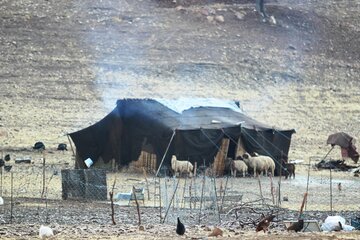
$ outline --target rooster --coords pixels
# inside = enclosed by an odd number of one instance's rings
[[[177,220],[177,224],[176,233],[179,235],[184,235],[185,231],[185,226],[181,222],[178,216]]]
[[[272,215],[265,217],[258,223],[256,228],[256,232],[262,231],[266,232],[267,231],[269,226],[271,222],[275,217],[275,215]]]
[[[291,224],[287,229],[289,231],[293,231],[298,232],[302,230],[304,226],[304,220],[302,219],[300,219],[296,222]]]

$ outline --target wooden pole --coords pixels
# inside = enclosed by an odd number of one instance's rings
[[[308,193],[305,193],[303,199],[300,210],[299,214],[299,218],[302,218],[303,209],[307,198]]]
[[[227,186],[229,177],[227,175],[226,180],[223,193],[222,197],[221,206],[220,212],[222,212],[224,201],[224,200],[226,193]]]
[[[186,207],[185,206],[185,193],[186,189],[187,177],[186,177],[184,181],[184,184],[182,198],[182,208]]]
[[[45,193],[45,180],[46,176],[44,175],[46,175],[46,171],[45,167],[46,163],[45,157],[45,153],[43,150],[43,176],[42,189],[41,198],[43,198]]]
[[[111,214],[112,224],[115,225],[116,225],[114,214],[114,203],[113,198],[114,190],[116,181],[116,177],[113,183],[112,189],[109,193],[111,205]]]
[[[272,197],[272,201],[275,206],[275,202],[274,189],[273,180],[271,174],[270,175],[270,188]]]
[[[258,173],[257,178],[258,178],[259,190],[262,201],[262,204],[266,203],[264,201],[264,200],[262,192],[261,183],[260,178]]]
[[[277,201],[278,208],[281,204],[281,186],[282,174],[283,164],[283,160],[281,157],[280,164],[280,171],[279,175],[278,188],[278,203]],[[283,155],[282,153],[281,155]]]
[[[165,222],[168,212],[171,206],[171,204],[176,193],[177,189],[177,188],[179,184],[180,179],[178,179],[176,186],[172,195],[171,199],[169,203],[169,207],[168,205],[163,221],[163,223]]]
[[[163,156],[158,168],[158,169],[155,176],[158,176],[159,170],[160,172],[161,167],[166,156],[170,146],[175,135],[176,131],[174,130],[168,145]]]
[[[189,206],[191,210],[192,208],[192,185],[193,179],[191,179],[189,187]]]
[[[332,195],[332,171],[330,167],[330,211],[332,216],[333,212],[333,208]]]
[[[205,172],[203,176],[202,188],[201,193],[200,204],[199,219],[199,225],[201,222],[202,206],[204,191],[204,187],[206,179],[205,178]]]
[[[162,204],[161,189],[161,181],[159,177],[159,204],[160,218],[160,224],[162,220]]]
[[[0,169],[1,180],[1,184],[0,188],[1,186],[0,192],[0,196],[3,196],[3,172],[1,167]]]
[[[218,216],[218,220],[219,224],[221,222],[220,211],[218,202],[217,193],[216,183],[216,179],[217,178],[213,177],[214,184],[215,198],[217,208]]]
[[[69,134],[67,134],[68,142],[69,140],[70,145],[73,155],[74,156],[75,156],[75,152],[73,147],[72,142],[69,136]]]
[[[311,159],[309,158],[308,172],[307,175],[307,182],[306,193],[308,193],[309,185],[310,170],[311,163]],[[307,200],[306,198],[305,207],[305,212],[306,210],[307,204]]]
[[[12,223],[13,215],[13,205],[14,207],[13,198],[13,172],[11,172],[11,190],[10,205],[10,223]]]
[[[138,215],[138,224],[140,227],[141,223],[141,215],[139,207],[139,202],[138,204],[136,193],[136,189],[134,185],[133,187],[133,192],[132,194],[134,195],[134,199],[136,204],[136,207]]]
[[[148,198],[148,200],[150,200],[150,196],[149,185],[146,172],[145,168],[143,166],[143,174],[146,182],[146,186]]]

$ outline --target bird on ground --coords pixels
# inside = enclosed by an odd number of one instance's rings
[[[10,172],[11,168],[12,170],[12,165],[5,165],[4,168],[5,171]]]
[[[179,235],[184,235],[185,231],[185,227],[183,223],[180,221],[179,216],[177,219],[177,224],[176,233]]]
[[[10,159],[11,159],[9,154],[6,154],[4,158],[5,161],[10,161]]]
[[[5,161],[2,159],[0,159],[0,167],[3,167],[5,165]]]
[[[267,231],[269,226],[270,226],[271,221],[275,218],[275,215],[270,215],[266,217],[265,217],[258,223],[256,228],[256,232],[262,231],[266,232]]]
[[[62,151],[67,151],[67,145],[64,143],[60,143],[57,148],[57,150]]]
[[[304,220],[302,219],[300,219],[296,222],[291,224],[287,229],[289,231],[293,231],[298,232],[302,230],[304,226]]]
[[[342,189],[342,187],[341,183],[338,183],[337,188],[338,186],[338,188],[339,193]]]
[[[36,142],[33,147],[33,149],[40,150],[45,150],[45,146],[43,142]]]

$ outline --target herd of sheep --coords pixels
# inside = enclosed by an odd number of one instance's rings
[[[275,168],[275,164],[274,160],[270,157],[256,154],[251,154],[246,153],[241,157],[237,157],[240,158],[235,160],[227,159],[228,165],[230,169],[232,177],[237,177],[237,173],[241,173],[244,178],[248,173],[249,169],[253,169],[254,178],[257,174],[261,174],[274,176]],[[173,173],[177,176],[184,174],[190,177],[193,175],[194,167],[192,163],[188,161],[184,160],[178,160],[174,154],[171,160],[171,166]],[[292,175],[295,179],[295,168],[294,164],[288,163],[284,165],[285,175],[286,179],[290,174],[290,178]],[[288,172],[287,168],[290,170]]]

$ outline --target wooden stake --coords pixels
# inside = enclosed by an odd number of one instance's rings
[[[227,186],[229,177],[227,175],[226,180],[223,193],[222,198],[220,212],[222,212],[224,201],[224,200],[226,193]]]
[[[191,210],[192,208],[192,185],[193,179],[191,179],[189,187],[189,206]]]
[[[310,170],[311,163],[311,159],[309,157],[309,163],[307,177],[307,182],[306,193],[308,193],[309,185]],[[307,200],[306,198],[305,207],[305,212],[306,210],[307,204]]]
[[[332,195],[332,171],[330,167],[330,211],[332,216],[333,212],[333,208]]]
[[[109,193],[111,205],[111,212],[112,224],[115,225],[116,225],[114,214],[114,203],[113,198],[114,190],[116,181],[116,177],[113,183],[112,189]]]
[[[141,223],[141,215],[139,207],[139,202],[138,204],[136,193],[136,189],[134,185],[133,188],[133,192],[134,198],[136,205],[138,216],[138,224],[140,227]]]
[[[203,176],[202,188],[201,193],[200,204],[199,219],[199,225],[201,222],[202,206],[204,191],[205,179],[206,181],[205,176],[205,172]]]
[[[272,199],[274,206],[275,204],[275,202],[274,189],[272,176],[270,174],[270,189],[271,187],[270,191],[271,190]]]
[[[150,200],[150,196],[149,185],[146,172],[145,168],[143,166],[143,173],[146,183],[146,187],[148,198],[148,200]]]
[[[216,179],[217,178],[213,177],[214,184],[215,198],[217,209],[218,215],[218,219],[219,223],[221,222],[220,211],[218,201],[217,194],[216,183]]]
[[[177,188],[179,184],[180,179],[179,178],[175,188],[170,201],[169,203],[169,207],[168,205],[164,218],[163,223],[165,222],[168,212],[171,206],[171,204],[176,193],[177,189]]]
[[[160,215],[160,224],[162,220],[162,204],[161,189],[161,181],[159,177],[159,201]]]
[[[300,210],[299,215],[299,217],[300,219],[303,212],[303,210],[307,197],[308,193],[306,192],[304,195]]]
[[[186,186],[187,178],[186,176],[184,183],[183,191],[182,198],[182,208],[186,207],[185,206],[185,196]]]
[[[68,142],[69,140],[70,145],[73,155],[74,156],[75,156],[75,152],[73,147],[72,142],[69,136],[69,134],[67,134]]]
[[[197,169],[197,162],[195,162],[194,165],[194,171],[193,176],[196,177]]]
[[[10,208],[11,206],[10,213],[10,223],[12,223],[13,215],[13,205],[14,207],[13,198],[13,172],[11,172],[11,193],[10,204],[11,202]]]
[[[46,172],[45,165],[46,162],[45,157],[45,153],[43,150],[43,176],[42,189],[41,198],[43,198],[45,193],[45,176]]]
[[[259,174],[257,176],[258,180],[260,195],[262,200],[262,204],[266,203],[264,201],[264,200],[262,192],[261,183],[260,179]]]

